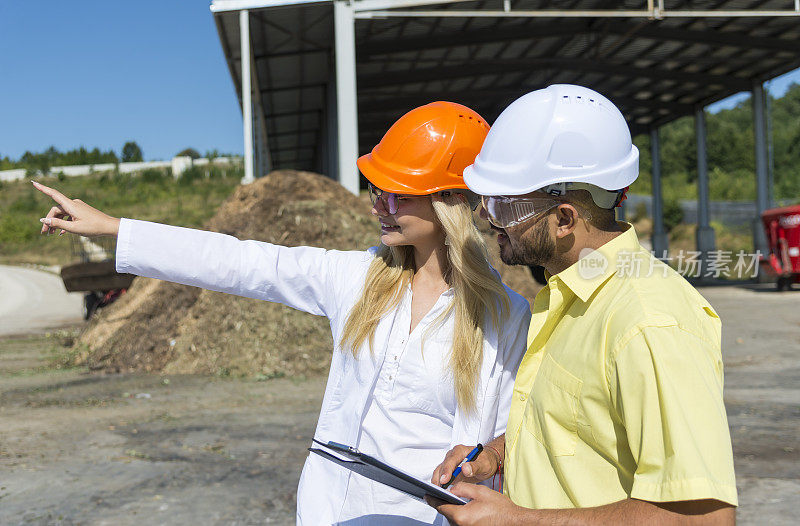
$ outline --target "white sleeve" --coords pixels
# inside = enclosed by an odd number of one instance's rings
[[[504,348],[498,350],[503,353],[503,367],[498,400],[498,409],[494,437],[499,436],[506,432],[508,417],[512,400],[513,389],[518,369],[522,359],[527,349],[527,338],[531,317],[530,309],[527,301],[521,297],[517,298],[524,303],[524,307],[516,305],[518,314],[512,317],[503,325],[504,338],[500,338]]]
[[[329,270],[336,267],[335,256],[325,249],[309,247],[286,247],[258,241],[243,241],[228,235],[123,218],[120,223],[116,253],[116,270],[121,273],[129,273],[241,296],[280,303],[313,314],[331,317],[336,295]]]

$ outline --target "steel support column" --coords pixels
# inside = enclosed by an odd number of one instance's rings
[[[661,180],[661,169],[659,128],[652,128],[650,132],[652,188],[652,202],[653,234],[651,240],[653,250],[657,258],[666,258],[668,249],[668,234],[665,229],[663,214],[663,200]]]
[[[262,165],[263,158],[262,157],[263,154],[261,146],[262,140],[260,126],[257,117],[259,110],[257,101],[254,101],[253,116],[254,116],[253,129],[254,153],[254,177],[259,177],[263,176]]]
[[[345,0],[336,0],[333,2],[334,12],[335,48],[336,91],[337,111],[338,162],[337,179],[347,189],[357,195],[359,191],[359,180],[356,162],[358,155],[358,132],[356,80],[355,28],[353,4]]]
[[[696,233],[696,245],[703,261],[701,269],[704,274],[707,266],[708,253],[715,250],[715,233],[710,224],[710,201],[706,141],[706,129],[704,108],[700,107],[695,110],[695,125],[697,149],[697,163],[698,177],[697,181],[698,199],[698,221]]]
[[[754,82],[752,92],[753,113],[754,123],[755,155],[756,195],[756,205],[757,215],[753,221],[753,234],[754,248],[766,254],[768,250],[766,236],[760,220],[760,214],[771,206],[770,197],[767,126],[766,119],[766,99],[763,84],[759,82]]]
[[[326,90],[325,121],[325,138],[324,142],[325,154],[325,169],[324,174],[335,179],[338,171],[338,132],[337,125],[338,121],[336,109],[336,80],[335,69],[330,72],[330,81]]]
[[[243,124],[244,152],[244,166],[245,172],[241,184],[247,184],[254,181],[253,137],[253,119],[251,73],[251,57],[250,38],[249,11],[245,9],[240,11],[240,21],[241,81]]]
[[[255,150],[256,154],[255,177],[262,177],[271,171],[272,166],[268,143],[269,145],[269,136],[266,125],[265,114],[265,109],[261,91],[257,68],[255,66],[254,54],[251,45],[250,50],[251,78],[253,94],[253,99],[254,117],[253,121],[255,133]]]

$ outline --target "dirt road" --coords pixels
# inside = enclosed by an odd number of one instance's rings
[[[325,379],[252,381],[243,379],[89,374],[80,370],[59,370],[47,361],[63,336],[40,336],[0,340],[0,524],[114,524],[293,524],[295,488],[314,428]],[[723,342],[726,365],[726,402],[733,434],[740,499],[739,524],[795,524],[795,510],[800,503],[800,303],[800,292],[777,293],[761,288],[714,287],[701,290],[723,316]]]
[[[737,518],[740,524],[797,525],[796,511],[800,503],[800,290],[777,293],[772,283],[748,288],[720,287],[700,289],[719,313],[723,321],[723,354],[725,365],[725,400],[733,439],[737,480],[740,502]]]
[[[34,269],[0,265],[0,335],[24,334],[61,326],[78,323],[82,320],[82,293],[67,293],[61,280],[57,275]]]
[[[273,380],[264,382],[191,376],[99,375],[76,370],[38,369],[54,343],[40,337],[0,341],[0,524],[128,525],[151,524],[293,524],[296,485],[317,418],[324,380]]]

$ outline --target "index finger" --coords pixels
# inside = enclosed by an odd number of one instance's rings
[[[72,201],[56,189],[49,187],[35,181],[32,181],[32,183],[36,189],[49,196],[66,210],[69,210]]]
[[[465,446],[455,446],[447,455],[443,462],[437,467],[439,478],[440,479],[433,482],[439,485],[442,485],[450,481],[455,470],[465,459],[466,455],[469,451],[469,448]],[[463,450],[468,450],[465,454]]]

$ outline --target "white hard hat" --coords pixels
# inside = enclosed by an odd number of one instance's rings
[[[622,114],[608,99],[594,91],[584,87],[572,85],[552,85],[520,97],[504,110],[491,128],[474,163],[464,170],[464,180],[469,189],[481,195],[521,195],[560,183],[586,183],[611,191],[617,191],[630,185],[638,176],[638,149],[632,144],[630,132]]]

